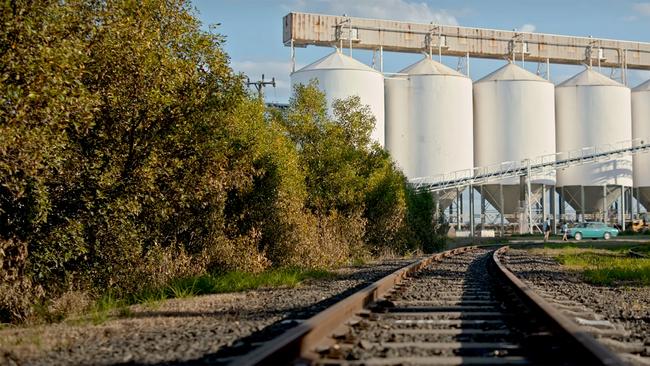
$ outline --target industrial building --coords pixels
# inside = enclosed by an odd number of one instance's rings
[[[336,47],[335,52],[291,74],[292,85],[316,79],[320,88],[326,92],[329,105],[333,99],[357,95],[368,105],[378,121],[372,139],[383,145],[414,186],[435,193],[441,210],[448,209],[447,218],[460,229],[464,225],[473,236],[475,227],[474,192],[481,198],[480,228],[490,224],[486,218],[487,203],[497,211],[500,220],[492,220],[504,233],[506,224],[514,231],[531,232],[538,230],[541,222],[550,218],[556,225],[565,221],[599,220],[625,227],[625,223],[650,208],[650,104],[650,80],[631,90],[626,86],[628,68],[650,70],[650,44],[646,43],[402,22],[301,13],[291,13],[284,19],[284,40],[295,61],[295,48],[310,45]],[[383,55],[386,51],[424,53],[424,59],[396,73],[383,73]],[[468,75],[471,57],[508,59],[504,66],[473,83]],[[583,71],[556,86],[548,80],[550,63],[589,65]],[[370,67],[340,52],[346,48],[368,49],[379,54],[379,63]],[[431,59],[437,51],[438,56],[447,55],[462,57],[464,74]],[[618,81],[597,72],[594,65],[620,69]],[[517,65],[525,60],[538,62],[537,75]],[[471,197],[464,211],[462,195],[465,191]]]

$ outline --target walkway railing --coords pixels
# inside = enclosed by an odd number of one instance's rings
[[[548,174],[560,169],[610,160],[614,158],[641,153],[647,153],[650,149],[649,139],[637,139],[630,140],[590,147],[586,147],[571,151],[544,155],[519,161],[509,161],[482,167],[461,170],[434,176],[413,178],[408,181],[416,190],[434,192],[465,187],[472,185],[479,185],[521,176],[534,176]]]

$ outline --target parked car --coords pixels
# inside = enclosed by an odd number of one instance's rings
[[[619,230],[615,228],[607,226],[604,222],[585,222],[578,225],[567,230],[567,236],[575,238],[575,240],[580,240],[584,238],[602,238],[606,240],[610,239],[611,237],[615,237],[619,234]]]

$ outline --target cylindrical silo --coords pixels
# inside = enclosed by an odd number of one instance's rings
[[[475,166],[480,167],[492,166],[506,162],[520,162],[525,159],[532,159],[545,155],[555,154],[555,118],[554,87],[552,83],[512,63],[508,64],[474,83],[474,148]],[[481,187],[485,199],[510,221],[517,221],[527,214],[525,203],[525,188],[518,177],[490,182]],[[531,205],[542,201],[544,189],[555,185],[555,173],[550,172],[546,174],[531,176]]]
[[[383,147],[385,143],[384,112],[384,79],[381,73],[354,59],[336,51],[291,74],[291,80],[292,86],[296,84],[307,84],[314,79],[318,81],[319,88],[325,92],[329,110],[332,111],[332,102],[336,99],[343,99],[354,95],[359,96],[361,103],[368,106],[376,119],[375,127],[370,137]]]
[[[650,143],[650,79],[632,90],[632,134],[634,139],[639,139],[644,144]],[[633,155],[634,179],[634,194],[638,201],[648,210],[650,210],[650,153]]]
[[[448,173],[467,169],[469,175],[473,165],[472,83],[469,78],[446,66],[427,57],[399,72],[397,77],[386,79],[386,121],[388,134],[387,149],[393,156],[409,178],[433,177]],[[441,208],[447,207],[455,197],[455,191],[439,194],[439,204]],[[393,134],[404,137],[393,140]]]
[[[556,120],[557,150],[560,154],[558,158],[562,159],[567,157],[566,153],[575,152],[583,148],[600,146],[602,150],[608,144],[630,140],[632,136],[630,89],[619,83],[587,67],[586,70],[556,86]],[[566,201],[579,213],[592,219],[600,219],[607,214],[612,203],[619,198],[623,190],[632,186],[632,156],[614,157],[608,161],[562,169],[557,172],[558,189]]]
[[[412,128],[412,124],[409,116],[409,106],[408,102],[409,90],[408,86],[410,81],[405,77],[385,77],[385,136],[386,148],[397,165],[408,178],[415,178],[413,167],[413,159],[409,152],[410,147],[409,136],[409,132]]]

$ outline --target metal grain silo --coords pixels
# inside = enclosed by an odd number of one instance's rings
[[[632,135],[634,139],[639,139],[642,143],[647,144],[650,140],[650,79],[632,90],[631,96],[632,110]],[[650,153],[633,155],[634,179],[634,194],[638,201],[648,210],[650,210]]]
[[[376,124],[371,136],[373,140],[377,142],[383,147],[385,143],[384,112],[384,79],[381,73],[354,59],[336,51],[291,74],[291,80],[292,86],[296,84],[307,84],[314,79],[318,81],[319,88],[325,92],[330,112],[333,100],[346,98],[355,95],[359,96],[361,103],[368,106],[376,119]]]
[[[409,106],[408,102],[409,90],[409,80],[405,77],[385,77],[385,135],[386,149],[403,173],[409,178],[415,177],[413,166],[413,158],[410,152],[410,145],[409,138],[412,127],[412,123],[409,117]]]
[[[399,74],[406,74],[409,81],[409,118],[412,122],[411,134],[409,140],[414,161],[413,174],[418,177],[434,176],[460,170],[473,168],[473,126],[472,103],[472,84],[471,79],[444,65],[429,58],[425,58],[403,70]]]
[[[474,83],[474,159],[477,167],[491,166],[505,162],[520,162],[525,159],[531,159],[544,155],[551,155],[555,153],[555,126],[554,87],[552,83],[512,63],[508,64]],[[488,183],[480,188],[485,199],[510,221],[518,221],[527,211],[524,204],[525,194],[519,178],[509,178]],[[555,184],[555,173],[550,173],[531,177],[531,204],[542,201],[544,189]]]
[[[400,71],[396,77],[386,79],[386,105],[387,149],[404,169],[405,174],[410,178],[433,177],[465,169],[470,170],[473,166],[472,82],[469,78],[442,64],[427,57]],[[439,203],[441,208],[447,207],[455,197],[455,191],[439,194]]]
[[[561,153],[557,158],[562,159],[568,157],[566,153],[571,152],[574,157],[577,151],[584,148],[600,146],[600,149],[607,149],[606,145],[623,141],[629,141],[632,136],[630,89],[619,83],[587,67],[586,70],[556,86],[556,119],[557,151]],[[558,171],[558,189],[564,198],[576,211],[584,216],[589,214],[591,219],[600,219],[607,214],[612,203],[618,198],[625,187],[632,187],[632,156],[622,156],[603,162],[567,168]]]

